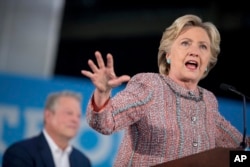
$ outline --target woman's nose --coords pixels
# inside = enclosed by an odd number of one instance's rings
[[[190,45],[189,51],[189,55],[192,56],[198,56],[200,53],[199,47],[192,45],[191,47]]]

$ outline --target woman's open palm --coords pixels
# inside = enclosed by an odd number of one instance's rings
[[[88,64],[90,68],[93,71],[82,70],[81,72],[84,76],[88,77],[99,91],[104,92],[110,91],[113,87],[116,87],[120,85],[124,82],[126,82],[130,80],[130,76],[126,75],[123,75],[119,77],[117,77],[114,70],[113,57],[109,52],[107,55],[107,65],[105,65],[104,61],[100,52],[96,50],[95,55],[97,63],[96,65],[92,60],[88,60]]]

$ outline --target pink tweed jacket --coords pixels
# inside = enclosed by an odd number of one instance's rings
[[[90,126],[97,131],[103,134],[108,135],[120,130],[125,130],[124,137],[120,146],[116,159],[114,163],[114,167],[144,167],[151,166],[200,152],[217,147],[239,147],[242,138],[242,134],[226,120],[218,111],[218,103],[214,94],[207,90],[200,87],[195,91],[190,91],[178,85],[168,77],[155,73],[140,73],[131,78],[124,90],[120,91],[111,99],[102,112],[94,112],[90,99],[87,109],[87,120]]]

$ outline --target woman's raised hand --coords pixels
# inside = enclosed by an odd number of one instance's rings
[[[97,62],[97,66],[92,60],[88,60],[88,64],[92,71],[93,72],[84,70],[81,71],[82,74],[90,79],[97,89],[98,91],[103,92],[108,92],[114,87],[116,87],[120,85],[124,82],[126,82],[130,80],[130,76],[126,75],[123,75],[119,77],[116,76],[114,69],[114,64],[113,66],[114,60],[113,62],[113,57],[109,52],[107,55],[107,64],[106,66],[104,62],[101,54],[98,50],[97,52],[96,50],[95,55]]]

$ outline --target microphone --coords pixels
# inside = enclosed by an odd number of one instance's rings
[[[240,142],[240,146],[244,149],[245,149],[247,145],[245,140],[246,136],[246,128],[247,130],[246,125],[246,96],[242,93],[237,90],[236,89],[236,88],[230,85],[224,83],[223,82],[220,86],[221,89],[225,91],[230,91],[239,95],[242,96],[243,100],[243,138],[241,144]]]
[[[245,96],[246,99],[250,99],[250,97],[245,95],[242,93],[236,90],[236,88],[231,85],[229,85],[224,83],[223,82],[220,86],[221,89],[225,91],[230,91],[235,93],[241,96]]]

